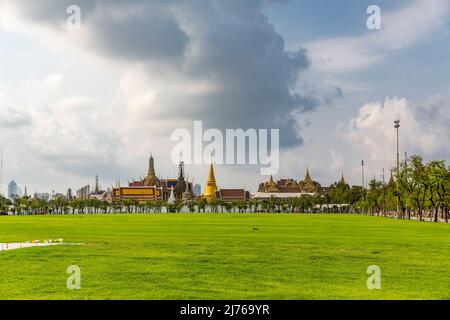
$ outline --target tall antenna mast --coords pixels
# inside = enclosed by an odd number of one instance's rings
[[[0,162],[0,195],[2,195],[3,179],[3,148],[1,149]]]

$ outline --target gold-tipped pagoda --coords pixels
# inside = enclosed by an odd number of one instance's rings
[[[217,190],[218,190],[214,173],[214,169],[211,161],[209,173],[206,186],[205,187],[205,191],[203,197],[205,199],[209,202],[215,199],[215,195]]]

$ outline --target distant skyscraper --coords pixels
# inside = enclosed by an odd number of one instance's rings
[[[11,199],[16,196],[18,196],[18,188],[16,183],[13,179],[8,185],[8,198]]]
[[[193,188],[193,193],[197,196],[201,196],[202,192],[201,185],[199,184],[195,184]]]
[[[48,200],[50,199],[50,195],[47,191],[47,193],[35,193],[34,196],[35,198],[44,200]]]
[[[68,188],[66,196],[68,200],[69,198],[69,200],[73,199],[72,189],[70,188]]]
[[[90,190],[90,185],[87,185],[76,191],[76,198],[81,199],[87,199],[89,198]]]
[[[3,149],[1,149],[0,154],[0,195],[4,194],[3,193]]]

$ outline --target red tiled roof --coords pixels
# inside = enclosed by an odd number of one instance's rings
[[[222,189],[216,191],[216,198],[226,201],[245,201],[250,199],[250,195],[248,191],[246,191],[243,189]]]
[[[220,193],[222,198],[243,198],[245,197],[245,193],[244,189],[223,189],[219,190]]]

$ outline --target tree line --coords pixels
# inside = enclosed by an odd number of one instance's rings
[[[349,186],[343,179],[331,185],[326,192],[312,196],[306,196],[291,198],[252,199],[248,201],[240,201],[228,202],[216,199],[208,203],[201,198],[185,202],[177,201],[173,204],[163,201],[156,201],[140,202],[130,199],[123,199],[110,203],[106,201],[95,199],[69,199],[60,194],[56,194],[51,200],[46,200],[28,196],[16,197],[10,200],[0,195],[0,214],[30,215],[47,214],[54,214],[147,213],[179,212],[185,207],[190,212],[234,212],[238,213],[255,212],[292,213],[357,213],[405,219],[440,221],[448,222],[450,210],[450,168],[445,161],[433,160],[425,164],[421,156],[413,156],[408,158],[400,165],[399,170],[393,169],[393,176],[387,183],[374,178],[368,182],[368,186],[364,188],[360,186]]]

